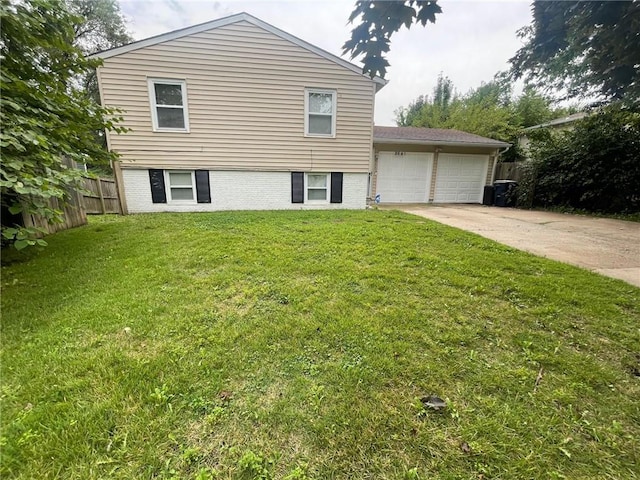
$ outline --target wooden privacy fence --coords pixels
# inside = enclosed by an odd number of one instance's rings
[[[49,223],[44,217],[25,213],[22,214],[22,221],[25,227],[37,227],[43,229],[48,235],[59,231],[87,224],[87,218],[84,210],[82,207],[82,197],[79,192],[72,190],[69,193],[69,201],[63,210],[63,223]],[[47,202],[51,208],[60,209],[60,201],[56,198],[52,198]]]
[[[115,180],[103,178],[83,178],[84,189],[91,193],[83,192],[83,198],[84,208],[87,214],[95,214],[120,213],[120,207]]]
[[[120,207],[115,180],[103,178],[84,178],[82,185],[85,191],[81,192],[73,189],[69,189],[69,201],[63,210],[63,223],[49,223],[44,217],[22,213],[22,224],[26,227],[37,227],[42,229],[48,234],[87,224],[87,214],[95,214],[120,213]],[[52,198],[47,202],[51,208],[60,209],[60,200]]]
[[[51,208],[63,211],[63,221],[59,223],[49,223],[46,218],[23,212],[16,222],[26,227],[38,227],[48,234],[87,224],[87,214],[93,214],[120,213],[120,205],[115,180],[104,178],[83,178],[81,185],[84,191],[80,191],[73,188],[68,188],[68,204],[61,209],[61,202],[55,198],[50,198],[47,203]],[[70,159],[65,157],[62,162],[69,168],[78,168],[77,164]]]
[[[496,165],[496,169],[495,180],[512,180],[520,182],[522,178],[523,174],[523,169],[522,162],[501,162]]]

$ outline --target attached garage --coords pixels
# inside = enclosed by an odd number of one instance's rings
[[[499,154],[511,145],[507,143],[455,130],[406,127],[374,127],[374,156],[371,169],[370,198],[377,198],[380,203],[482,203],[484,186],[493,182],[494,166]]]
[[[487,173],[489,162],[489,155],[465,154],[453,154],[439,153],[434,198],[434,203],[481,203],[484,186],[487,182]]]
[[[376,192],[385,203],[422,203],[427,202],[429,197],[430,181],[432,173],[433,154],[416,152],[380,152],[378,159],[378,165],[379,179]]]

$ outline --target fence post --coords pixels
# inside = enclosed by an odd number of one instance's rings
[[[102,187],[102,181],[100,177],[98,177],[97,182],[100,201],[101,206],[102,214],[106,214],[106,208]]]

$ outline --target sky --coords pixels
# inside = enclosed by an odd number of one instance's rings
[[[436,24],[415,25],[409,30],[404,28],[392,36],[390,52],[386,55],[390,65],[385,78],[390,82],[376,96],[375,125],[395,126],[395,111],[400,107],[404,107],[420,95],[431,94],[440,72],[451,79],[458,92],[463,93],[491,80],[497,72],[508,69],[508,61],[522,45],[522,40],[517,37],[516,30],[531,23],[530,2],[521,0],[483,1],[439,0],[443,13],[437,16]],[[358,61],[342,55],[342,47],[354,26],[347,23],[355,2],[343,0],[292,0],[288,1],[260,0],[207,1],[199,0],[120,0],[121,9],[127,20],[130,33],[137,40],[242,12],[246,12],[318,47],[359,65]]]

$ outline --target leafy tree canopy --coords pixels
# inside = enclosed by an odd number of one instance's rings
[[[449,108],[452,101],[456,102],[458,98],[453,83],[449,78],[440,73],[435,86],[432,97],[425,95],[420,96],[406,108],[399,108],[396,112],[396,123],[400,126],[432,126],[432,128],[445,124],[449,117]]]
[[[85,55],[124,45],[134,41],[127,31],[126,22],[122,14],[117,0],[64,0],[67,10],[74,15],[73,33],[74,31],[73,45],[80,49]],[[80,77],[79,80],[83,87],[96,102],[100,102],[99,90],[95,70],[91,69]],[[105,146],[104,137],[99,137],[98,140]]]
[[[538,87],[550,90],[566,91],[569,98],[597,94],[607,99],[619,99],[637,103],[640,99],[640,24],[640,1],[577,1],[535,1],[532,5],[533,19],[532,24],[520,30],[518,35],[527,42],[511,60],[514,78],[524,77]]]
[[[400,126],[408,126],[434,128],[451,128],[511,143],[513,147],[502,157],[506,161],[514,161],[522,158],[523,154],[519,149],[517,139],[522,129],[564,116],[576,110],[572,108],[553,108],[551,99],[541,94],[531,87],[527,87],[521,95],[514,97],[511,84],[503,73],[499,73],[492,81],[485,83],[463,95],[457,93],[451,80],[440,73],[432,95],[422,95],[406,107],[396,110],[396,123]]]
[[[89,54],[123,45],[132,42],[132,38],[127,31],[126,22],[122,14],[117,0],[65,0],[68,9],[77,19],[73,26],[74,30],[74,45],[82,50],[83,54]]]
[[[520,129],[547,121],[561,116],[566,113],[563,109],[552,109],[551,100],[532,88],[527,88],[518,98],[513,98],[511,84],[499,73],[493,81],[485,83],[463,95],[456,93],[452,80],[440,74],[432,96],[424,95],[419,97],[407,107],[398,109],[396,113],[396,121],[399,126],[410,126],[436,128],[453,128],[512,143]]]
[[[410,28],[413,23],[419,23],[425,26],[428,22],[435,23],[436,15],[443,12],[436,0],[411,0],[399,1],[395,0],[385,1],[359,0],[349,18],[350,23],[361,21],[351,32],[351,37],[343,46],[343,53],[351,53],[351,59],[362,56],[363,72],[369,74],[372,78],[378,75],[384,79],[389,62],[383,56],[390,50],[390,37],[403,26]]]
[[[95,140],[94,131],[108,129],[119,132],[117,112],[100,106],[81,90],[74,88],[75,80],[97,66],[97,61],[87,60],[79,49],[73,45],[75,34],[74,28],[81,20],[71,14],[61,0],[0,0],[0,11],[2,19],[0,51],[2,66],[0,73],[2,130],[0,137],[2,160],[0,167],[0,192],[3,209],[15,215],[25,212],[45,217],[52,222],[60,221],[62,212],[50,206],[49,199],[56,198],[66,201],[70,187],[74,186],[84,172],[65,166],[64,158],[81,164],[90,159],[93,163],[107,163],[116,156],[106,151]],[[5,225],[3,216],[2,238],[13,242],[16,249],[35,244],[36,231],[15,225]]]

